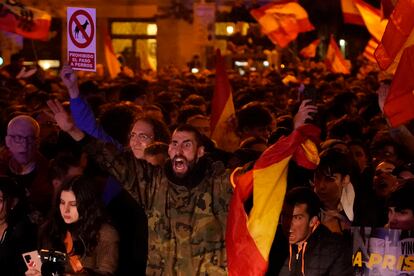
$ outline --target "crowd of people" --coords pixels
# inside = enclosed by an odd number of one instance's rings
[[[92,74],[77,74],[68,66],[63,66],[59,75],[47,74],[39,69],[29,76],[22,77],[22,56],[15,54],[11,64],[0,69],[1,142],[0,169],[0,266],[3,275],[51,275],[55,273],[86,275],[222,275],[228,274],[225,235],[228,210],[233,191],[229,176],[236,167],[249,168],[269,146],[277,143],[280,138],[301,130],[305,124],[315,124],[321,131],[318,145],[320,162],[315,170],[306,170],[290,160],[288,174],[288,186],[280,221],[269,257],[268,275],[353,275],[351,226],[382,227],[414,231],[414,148],[413,129],[410,123],[394,128],[390,127],[382,110],[391,79],[366,61],[355,64],[351,75],[329,73],[321,62],[307,60],[285,65],[283,69],[267,68],[241,75],[236,71],[228,70],[236,112],[234,120],[228,123],[240,140],[234,151],[219,148],[211,136],[210,115],[215,81],[214,72],[202,71],[195,74],[168,67],[156,72],[137,72],[133,77],[121,73],[116,79],[108,79]],[[41,268],[23,258],[22,253],[38,250],[43,262]]]

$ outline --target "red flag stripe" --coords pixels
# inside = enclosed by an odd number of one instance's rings
[[[215,112],[211,112],[211,128],[213,132],[217,124],[229,98],[231,95],[231,89],[227,75],[226,68],[225,70],[224,60],[220,53],[220,50],[217,50],[216,59],[216,81],[214,95],[211,102],[212,108]]]
[[[414,46],[410,46],[405,49],[402,55],[400,63],[399,63],[384,105],[384,111],[392,126],[395,127],[405,123],[414,118],[414,93],[413,95],[414,87],[414,80],[412,77],[412,73],[414,69]]]
[[[352,24],[365,26],[365,24],[361,16],[359,15],[351,14],[347,13],[345,14],[344,12],[343,16],[345,24],[346,23]]]
[[[377,60],[378,64],[382,70],[386,70],[394,61],[406,42],[413,30],[414,26],[414,20],[412,19],[414,10],[414,1],[404,0],[399,0],[394,10],[391,15],[383,36],[381,42],[375,52],[375,56]]]

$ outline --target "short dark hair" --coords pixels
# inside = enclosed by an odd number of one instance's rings
[[[130,130],[137,117],[143,113],[141,108],[136,105],[125,102],[114,104],[107,104],[103,106],[101,115],[100,120],[102,126],[106,133],[107,133],[116,140],[123,145],[128,145],[129,141],[129,136]]]
[[[121,101],[129,101],[133,102],[138,98],[144,96],[146,96],[146,92],[148,84],[148,82],[144,80],[140,81],[126,84],[120,88],[119,99]]]
[[[204,145],[203,140],[203,138],[201,134],[198,130],[198,129],[193,126],[189,124],[181,124],[173,131],[176,132],[190,132],[194,134],[196,142],[197,142],[197,146],[201,146]]]
[[[410,179],[405,182],[399,187],[391,193],[387,200],[386,205],[388,207],[394,207],[398,210],[410,209],[414,214],[414,202],[412,196],[413,198],[414,192],[414,179]]]
[[[63,181],[67,175],[68,171],[69,171],[70,167],[75,167],[80,166],[80,156],[76,156],[76,154],[72,152],[59,152],[54,159],[52,159],[49,163],[48,177],[50,181],[57,179]]]
[[[346,154],[334,149],[329,149],[322,152],[320,156],[320,162],[315,172],[316,173],[320,173],[324,175],[330,176],[335,173],[338,173],[344,176],[348,175],[352,177],[356,165],[350,155]]]
[[[259,127],[264,126],[269,126],[272,122],[272,117],[271,113],[264,105],[259,102],[252,102],[245,105],[238,111],[236,115],[238,123],[238,130],[242,132],[245,128],[250,129],[259,126]]]
[[[310,188],[304,187],[296,187],[287,192],[285,199],[285,204],[289,206],[294,206],[298,204],[306,204],[306,210],[309,216],[309,218],[311,218],[315,216],[319,217],[320,211],[322,205],[319,198],[314,191],[313,192]]]

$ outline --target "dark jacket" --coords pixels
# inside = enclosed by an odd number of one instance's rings
[[[309,276],[329,275],[336,276],[344,276],[353,275],[352,262],[352,247],[350,242],[346,243],[342,237],[329,231],[325,226],[319,225],[307,240],[305,249],[303,249],[298,254],[298,248],[296,245],[292,245],[292,250],[290,255],[286,260],[284,265],[279,275],[284,276],[300,276],[304,275]]]

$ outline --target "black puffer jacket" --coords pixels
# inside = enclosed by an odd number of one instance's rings
[[[342,237],[329,231],[325,226],[319,225],[315,231],[311,235],[308,239],[304,248],[298,254],[298,248],[296,245],[292,245],[291,252],[279,274],[281,276],[300,276],[304,275],[309,276],[324,276],[328,275],[337,276],[349,276],[353,275],[352,262],[352,242],[345,242]]]

